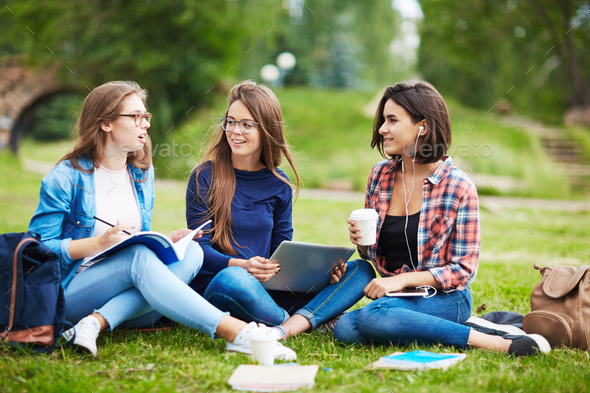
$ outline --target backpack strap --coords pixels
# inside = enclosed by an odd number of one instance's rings
[[[574,267],[562,265],[555,268],[553,270],[543,285],[543,290],[546,295],[552,298],[559,298],[565,295],[574,289],[578,284],[590,266],[586,265],[578,267],[574,273],[573,268]]]
[[[13,256],[13,271],[12,290],[10,304],[10,308],[9,321],[5,331],[0,334],[0,340],[8,339],[8,333],[12,328],[14,322],[16,303],[16,299],[18,271],[18,263],[22,258],[21,252],[24,247],[27,243],[34,242],[39,243],[39,241],[32,237],[28,237],[21,240],[16,247]]]

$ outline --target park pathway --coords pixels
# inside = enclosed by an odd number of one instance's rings
[[[590,200],[573,201],[569,200],[556,200],[514,197],[492,196],[479,196],[480,206],[496,214],[504,214],[507,210],[511,212],[515,209],[530,209],[550,211],[564,211],[573,212],[590,211]],[[337,202],[344,202],[357,203],[360,209],[364,204],[364,198],[365,196],[363,192],[329,190],[321,189],[302,189],[298,197],[304,199],[327,200]],[[23,163],[25,170],[45,175],[53,168],[54,164],[46,162],[29,159],[23,159]],[[165,179],[155,179],[155,189],[177,190],[180,196],[186,187],[185,181]]]

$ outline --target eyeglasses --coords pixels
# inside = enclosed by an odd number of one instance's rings
[[[245,134],[251,134],[254,130],[256,125],[260,124],[260,123],[247,120],[237,121],[233,119],[227,118],[222,118],[221,121],[222,128],[227,132],[231,132],[235,130],[236,125],[240,125],[241,130]]]
[[[152,114],[148,112],[145,113],[125,114],[120,114],[117,116],[132,117],[134,118],[135,124],[136,126],[140,126],[142,121],[145,118],[149,124],[150,122],[151,124]]]

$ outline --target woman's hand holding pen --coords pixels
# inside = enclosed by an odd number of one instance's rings
[[[71,259],[76,260],[95,255],[118,243],[128,237],[129,235],[119,234],[122,232],[134,229],[133,225],[123,225],[120,220],[117,220],[117,225],[107,224],[111,226],[103,235],[93,237],[74,240],[71,240],[69,246],[69,252]]]
[[[103,235],[98,238],[100,245],[102,249],[101,251],[106,249],[118,243],[128,237],[130,235],[124,234],[119,234],[126,230],[127,232],[135,228],[131,225],[126,225],[122,224],[120,220],[117,220],[117,225],[114,226],[108,229]]]

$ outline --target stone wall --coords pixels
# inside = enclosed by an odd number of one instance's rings
[[[0,63],[0,149],[9,145],[13,127],[26,109],[40,98],[47,95],[63,89],[64,87],[58,80],[56,73],[59,64],[55,64],[49,67],[37,67],[25,65],[20,57],[16,56],[3,59]]]

